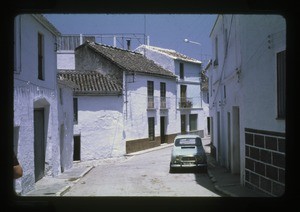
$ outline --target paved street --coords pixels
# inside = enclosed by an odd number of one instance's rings
[[[169,174],[169,166],[171,147],[167,147],[165,148],[137,155],[129,156],[121,160],[116,160],[115,162],[107,164],[100,164],[96,166],[87,174],[76,183],[64,196],[197,196],[216,197],[220,196],[216,192],[210,179],[207,173],[182,172],[173,174]]]

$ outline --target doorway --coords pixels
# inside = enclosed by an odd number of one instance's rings
[[[181,117],[181,134],[186,134],[186,115],[182,114]]]
[[[235,106],[233,107],[232,116],[232,147],[233,145],[232,152],[232,173],[237,174],[241,173],[240,172],[240,120],[239,107]]]
[[[73,137],[74,143],[73,161],[80,161],[81,159],[81,141],[80,137],[81,139],[80,135],[77,135]]]
[[[165,137],[165,118],[166,117],[162,116],[160,118],[160,132],[161,140],[161,144],[166,142]]]
[[[44,177],[45,161],[45,130],[44,126],[45,124],[44,120],[45,120],[44,108],[34,109],[34,153],[35,181],[36,182],[42,178]]]

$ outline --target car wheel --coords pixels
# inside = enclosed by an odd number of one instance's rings
[[[174,173],[174,168],[172,167],[169,168],[169,173]]]

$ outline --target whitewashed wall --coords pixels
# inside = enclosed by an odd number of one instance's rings
[[[172,72],[173,73],[175,73],[175,64],[174,59],[170,57],[165,54],[163,54],[157,51],[148,49],[145,45],[141,45],[134,51],[138,52],[142,54],[149,59],[154,61],[158,64],[162,66],[163,68],[168,70]]]
[[[216,153],[220,160],[220,163],[235,170],[239,170],[238,167],[233,166],[233,161],[237,161],[235,157],[232,153],[239,148],[239,153],[241,181],[244,181],[245,159],[245,128],[250,128],[278,132],[285,132],[285,124],[284,120],[276,120],[276,53],[281,50],[285,49],[285,21],[281,16],[267,15],[220,15],[211,34],[213,57],[213,63],[215,59],[215,37],[218,37],[218,66],[212,67],[209,72],[210,106],[210,116],[212,116],[214,124],[213,129],[214,146],[221,150]],[[234,135],[233,122],[233,107],[239,107],[239,125],[240,130],[239,135],[239,144],[234,140],[228,141],[228,137]],[[220,112],[220,142],[218,142],[218,133],[217,112]],[[228,126],[228,112],[230,115],[230,120],[231,126]],[[272,38],[270,47],[268,40],[269,34]],[[227,37],[225,34],[227,28]]]
[[[156,63],[178,76],[178,80],[175,99],[176,99],[176,105],[177,109],[180,96],[180,84],[187,85],[187,98],[192,97],[193,101],[194,109],[191,110],[191,112],[185,111],[177,111],[176,114],[179,115],[179,128],[180,126],[180,113],[187,115],[187,129],[189,129],[189,114],[198,114],[198,121],[197,125],[199,130],[204,130],[204,134],[206,135],[208,134],[207,127],[207,119],[209,112],[208,104],[203,101],[200,88],[200,74],[201,68],[200,64],[193,63],[185,61],[175,59],[166,54],[153,50],[148,48],[142,45],[135,50],[135,51],[139,52],[145,55],[149,59],[153,60]],[[184,80],[179,79],[180,71],[180,63],[184,63],[184,73],[185,77]]]
[[[148,138],[148,117],[155,117],[155,136],[160,136],[160,116],[166,116],[166,134],[174,134],[180,132],[180,117],[178,112],[176,109],[176,84],[175,79],[171,79],[160,77],[141,75],[137,74],[133,83],[127,83],[127,93],[128,103],[127,108],[126,129],[126,139],[131,140],[144,138]],[[147,92],[147,81],[154,81],[155,110],[147,110],[147,103],[148,99]],[[166,111],[167,110],[160,110],[160,82],[166,82],[166,96],[169,103],[170,108]],[[127,81],[129,81],[133,78],[131,76],[127,76]],[[124,110],[126,110],[126,106],[124,106]]]
[[[61,50],[57,52],[57,69],[58,69],[74,70],[75,68],[75,55],[74,51],[70,50],[70,51],[65,50]]]
[[[55,36],[51,33],[31,15],[20,15],[15,18],[15,59],[14,82],[14,143],[19,161],[22,166],[24,171],[22,177],[16,181],[16,190],[22,193],[26,193],[34,188],[35,183],[34,164],[34,137],[33,112],[35,108],[45,108],[45,141],[46,147],[45,170],[45,174],[53,176],[59,174],[59,145],[58,120],[56,88],[56,69]],[[44,50],[45,62],[44,67],[45,75],[45,80],[38,80],[38,62],[37,47],[38,33],[44,34]]]
[[[83,161],[103,158],[116,157],[125,154],[125,143],[123,137],[124,132],[123,113],[123,96],[77,96],[78,100],[78,124],[74,125],[74,135],[81,135],[81,160]]]
[[[285,33],[286,27],[285,19],[279,15],[269,15],[259,16],[241,15],[240,18],[241,47],[241,52],[243,56],[243,60],[241,76],[244,84],[244,101],[245,103],[243,112],[246,127],[279,132],[285,132],[285,120],[276,120],[277,116],[276,84],[277,80],[276,71],[276,53],[285,49],[286,47],[286,37]],[[270,44],[269,46],[268,38],[269,34],[270,36]],[[253,115],[255,115],[256,119],[252,119]],[[244,74],[243,70],[248,70]]]
[[[57,91],[58,115],[60,143],[60,163],[61,171],[65,171],[71,168],[73,163],[73,125],[74,127],[73,120],[73,92],[72,88],[65,85],[59,84],[58,90]]]

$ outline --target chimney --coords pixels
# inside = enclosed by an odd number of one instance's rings
[[[129,39],[125,40],[127,41],[127,50],[130,50],[131,46],[131,40]]]

